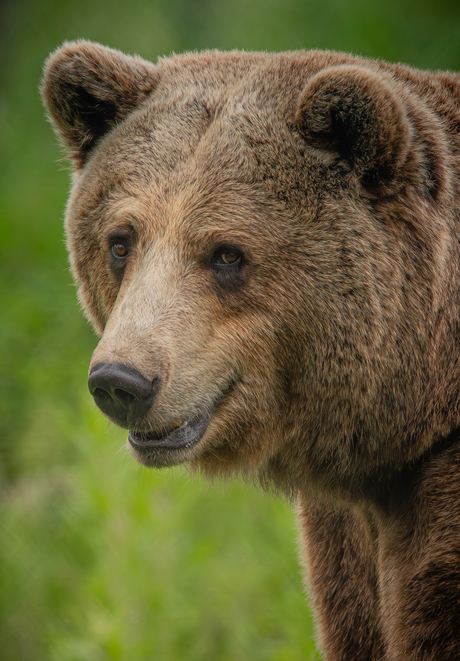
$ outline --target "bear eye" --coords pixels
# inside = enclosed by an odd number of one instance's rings
[[[133,230],[124,227],[114,231],[106,236],[106,245],[105,247],[108,263],[107,265],[119,283],[122,281],[124,272],[130,256],[131,250],[135,245],[134,241],[135,237]]]
[[[114,243],[111,247],[111,252],[114,257],[118,259],[122,259],[126,257],[128,253],[128,250],[126,246],[122,243]]]
[[[213,262],[214,265],[220,267],[231,267],[240,266],[242,262],[242,253],[237,249],[228,247],[224,247],[217,250],[214,255]]]
[[[247,273],[247,269],[243,268],[246,264],[245,256],[242,251],[235,247],[228,245],[221,245],[214,251],[211,262],[211,267],[213,271],[215,281],[219,286],[218,291],[219,295],[224,291],[229,293],[238,291],[243,285],[245,281]]]

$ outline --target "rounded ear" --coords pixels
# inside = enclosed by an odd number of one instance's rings
[[[118,51],[113,50],[91,42],[78,41],[66,43],[52,54],[46,62],[41,89],[42,97],[54,127],[64,143],[69,148],[78,167],[84,163],[90,151],[101,137],[122,120],[144,100],[156,87],[158,79],[156,67],[140,58],[127,56]]]
[[[345,160],[356,173],[365,187],[385,195],[394,190],[402,167],[409,153],[411,127],[403,105],[396,93],[382,76],[364,67],[343,65],[329,68],[313,76],[300,95],[296,117],[296,121],[302,135],[312,146],[335,153],[341,160]]]

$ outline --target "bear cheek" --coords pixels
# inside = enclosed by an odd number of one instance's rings
[[[85,261],[73,270],[75,278],[79,284],[78,291],[78,299],[86,316],[92,325],[96,333],[101,336],[107,324],[116,302],[119,289],[119,284],[110,277],[105,268],[101,268],[96,259],[93,263]]]

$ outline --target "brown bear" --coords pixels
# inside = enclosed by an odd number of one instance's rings
[[[156,65],[83,40],[63,45],[47,61],[42,90],[49,116],[74,160],[74,179],[66,217],[68,248],[82,306],[101,338],[90,365],[89,387],[99,408],[115,423],[128,429],[131,453],[146,466],[161,467],[186,462],[209,476],[244,472],[298,500],[308,586],[315,609],[320,645],[327,661],[458,661],[460,657],[460,76],[454,73],[433,73],[332,52],[257,53],[209,51],[165,58]]]

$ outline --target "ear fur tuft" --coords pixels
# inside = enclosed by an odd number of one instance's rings
[[[398,174],[408,156],[411,136],[411,127],[402,103],[388,82],[371,70],[358,66],[342,65],[326,69],[313,76],[300,95],[296,117],[296,121],[302,135],[312,146],[334,152],[354,170],[365,187],[381,194],[390,194],[397,184]]]
[[[158,74],[155,66],[140,58],[127,56],[118,51],[87,41],[67,42],[51,55],[46,63],[41,90],[43,101],[56,130],[65,145],[70,149],[78,167],[84,163],[90,151],[101,137],[121,121],[152,93],[158,83]]]

